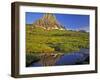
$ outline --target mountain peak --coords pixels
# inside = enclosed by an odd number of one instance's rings
[[[51,20],[56,21],[56,18],[53,14],[49,13],[45,13],[42,19],[47,20]]]
[[[42,18],[41,18],[34,23],[33,24],[34,27],[41,27],[41,28],[49,30],[54,29],[64,30],[64,29],[57,20],[54,14],[50,13],[45,13]]]

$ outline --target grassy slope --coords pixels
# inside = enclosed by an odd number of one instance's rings
[[[54,30],[48,31],[40,28],[36,28],[32,29],[33,28],[29,26],[31,25],[27,25],[26,28],[26,53],[53,53],[62,52],[66,53],[70,52],[77,51],[81,48],[89,48],[89,34],[87,33],[73,31],[63,30]]]
[[[40,28],[36,28],[32,29],[31,25],[26,25],[26,66],[28,66],[32,63],[40,60],[39,56],[36,54],[39,53],[37,54],[42,53],[59,53],[57,52],[62,53],[67,53],[75,51],[77,51],[81,48],[89,48],[89,33],[86,33],[73,31],[63,30],[65,31],[59,30],[54,30],[48,31]]]

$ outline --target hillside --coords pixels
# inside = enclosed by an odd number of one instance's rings
[[[41,28],[37,28],[31,29],[32,28],[27,26],[26,31],[27,29],[26,34],[26,49],[27,53],[50,53],[55,52],[53,53],[60,52],[65,52],[65,53],[79,50],[81,48],[89,48],[89,34],[85,32],[67,31],[69,30],[50,30],[52,31],[45,30]]]

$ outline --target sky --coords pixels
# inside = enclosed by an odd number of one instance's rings
[[[85,15],[73,14],[62,14],[54,13],[54,15],[55,15],[58,22],[67,29],[70,30],[84,30],[88,32],[89,32],[89,24],[90,20],[89,22],[90,18],[89,20],[90,16],[89,15]],[[37,20],[41,18],[43,18],[41,17],[45,14],[43,13],[36,13],[30,12],[26,12],[26,24],[31,24],[35,22]]]

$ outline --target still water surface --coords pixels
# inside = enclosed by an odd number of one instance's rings
[[[89,64],[89,49],[80,49],[80,51],[77,52],[73,52],[73,53],[64,53],[63,55],[57,57],[54,57],[52,56],[52,57],[50,56],[50,57],[47,57],[45,56],[46,57],[41,60],[41,61],[33,63],[30,65],[30,67],[39,67],[39,66],[56,66],[56,65],[59,66],[59,65],[79,65],[80,64],[82,65],[82,64]],[[51,58],[50,57],[51,57]],[[49,59],[50,58],[50,59]]]

